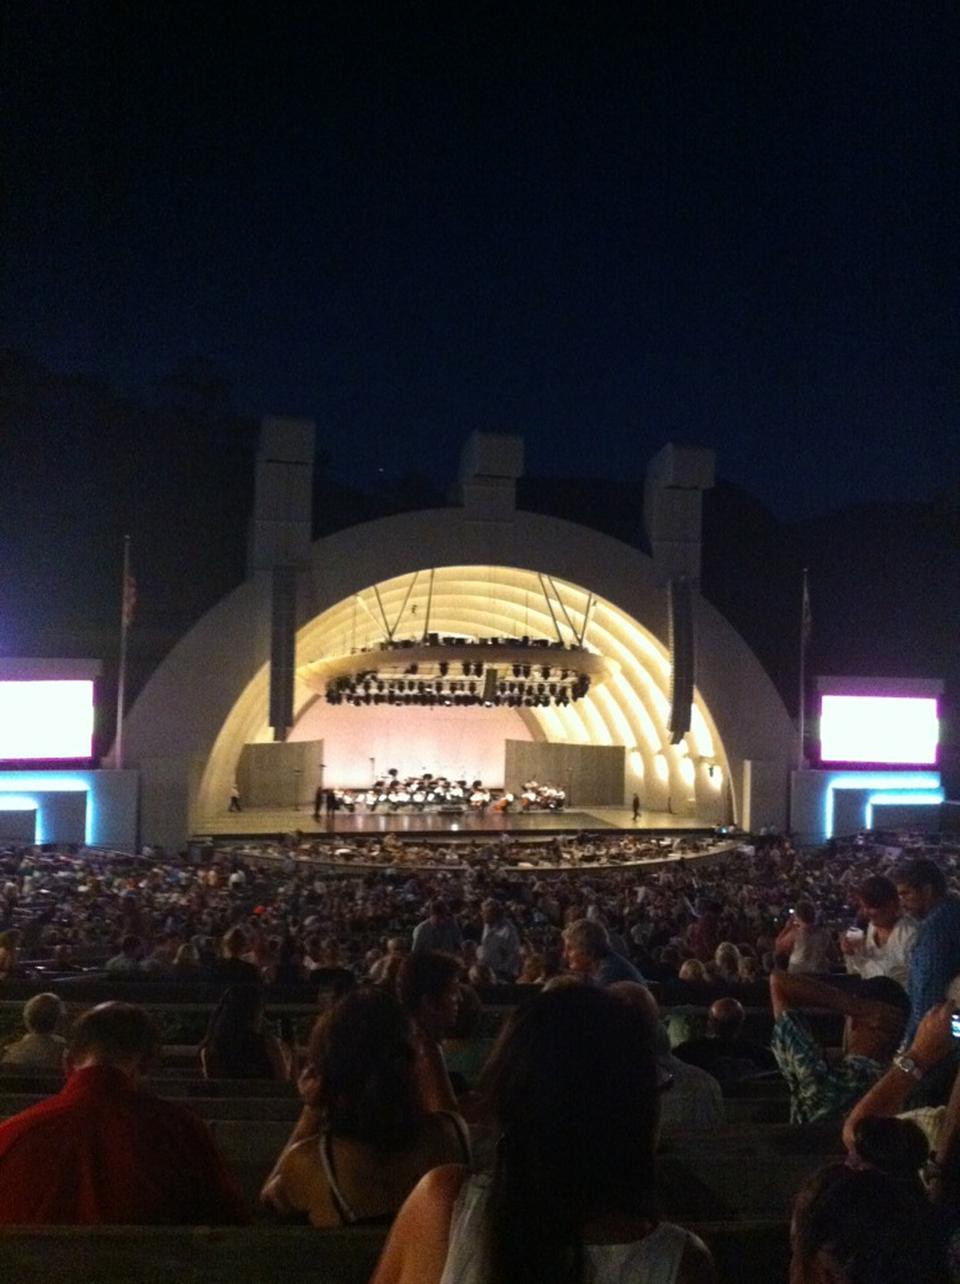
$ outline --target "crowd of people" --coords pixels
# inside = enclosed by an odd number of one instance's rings
[[[954,986],[960,975],[960,849],[947,841],[863,836],[803,852],[781,835],[742,841],[722,857],[690,851],[650,864],[549,867],[505,860],[501,848],[447,865],[325,865],[291,845],[279,853],[221,850],[171,861],[19,848],[0,853],[0,976],[54,978],[88,969],[112,981],[213,981],[224,991],[198,1055],[204,1075],[299,1080],[304,1110],[263,1189],[265,1206],[320,1227],[358,1223],[394,1225],[375,1281],[613,1278],[670,1266],[664,1280],[712,1280],[709,1254],[694,1236],[656,1218],[653,1158],[657,1125],[711,1127],[723,1121],[726,1085],[761,1075],[784,1080],[795,1124],[842,1123],[849,1162],[819,1175],[799,1194],[794,1219],[795,1280],[875,1283],[946,1279],[947,1240],[960,1219],[960,1088],[955,1081]],[[154,1039],[135,1005],[113,1002],[80,1019],[64,1045],[62,1000],[46,992],[26,1003],[23,1035],[2,1049],[0,1066],[51,1068],[66,1056],[73,1070],[57,1110],[47,1102],[0,1126],[0,1174],[2,1220],[25,1219],[18,1167],[30,1162],[37,1220],[161,1220],[173,1215],[159,1197],[166,1154],[149,1130],[166,1128],[196,1160],[209,1194],[192,1212],[214,1222],[246,1216],[219,1160],[182,1119],[142,1107],[142,1070]],[[121,1164],[109,1219],[75,1203],[62,1185],[42,1198],[36,1191],[54,1117],[101,1165],[123,1150],[129,1132],[156,1151],[150,1204],[141,1202]],[[264,1022],[265,996],[316,975],[341,977],[338,994],[305,1046]],[[515,1006],[493,1050],[480,1022],[484,994],[508,984]],[[703,1028],[663,1018],[653,991],[708,1008]],[[744,1033],[760,985],[768,987],[772,1029],[769,1040]],[[845,1023],[841,1048],[830,1049],[811,1011]],[[110,1098],[124,1103],[108,1127],[94,1129]],[[585,846],[636,842],[593,837]],[[484,1149],[483,1124],[499,1142]]]

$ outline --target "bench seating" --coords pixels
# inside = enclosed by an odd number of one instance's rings
[[[96,1227],[0,1228],[0,1277],[24,1284],[136,1284],[257,1284],[285,1277],[300,1284],[367,1284],[380,1253],[385,1232],[378,1229],[349,1229],[320,1232],[307,1227],[261,1227],[243,1228],[137,1227]],[[710,1246],[717,1259],[721,1284],[787,1284],[788,1227],[785,1219],[756,1219],[748,1221],[688,1223]]]

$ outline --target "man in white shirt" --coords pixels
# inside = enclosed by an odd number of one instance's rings
[[[866,931],[858,936],[853,930],[842,937],[840,943],[847,971],[867,978],[887,976],[907,989],[910,957],[918,929],[916,920],[901,912],[896,886],[889,878],[878,875],[867,879],[858,890],[857,895],[868,924]]]

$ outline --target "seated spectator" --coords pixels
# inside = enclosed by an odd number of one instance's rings
[[[205,970],[202,966],[199,954],[195,945],[189,942],[185,942],[178,947],[173,963],[172,972],[173,978],[178,981],[193,981],[205,979]]]
[[[62,1071],[67,1043],[65,1039],[56,1034],[57,1027],[62,1025],[66,1014],[64,1005],[57,995],[50,993],[42,993],[32,997],[24,1006],[22,1015],[27,1034],[4,1048],[0,1060],[1,1066],[37,1070]]]
[[[713,960],[718,980],[730,983],[738,981],[741,958],[738,948],[731,942],[727,941],[720,944],[717,948]]]
[[[803,1188],[795,1201],[791,1231],[792,1255],[790,1284],[911,1284],[944,1284],[946,1277],[946,1255],[942,1235],[931,1210],[913,1181],[903,1180],[873,1166],[855,1168],[837,1163],[816,1174]]]
[[[452,955],[433,951],[412,954],[405,959],[398,976],[397,990],[401,1003],[413,1021],[419,1064],[418,1073],[437,1095],[426,1101],[428,1108],[435,1111],[456,1110],[456,1100],[443,1057],[441,1043],[456,1027],[461,992],[460,981],[461,968],[459,960]]]
[[[142,963],[143,949],[142,941],[135,935],[129,934],[122,938],[120,952],[109,959],[106,964],[106,971],[116,977],[143,977]]]
[[[847,971],[864,977],[887,976],[906,989],[908,985],[910,957],[917,933],[917,921],[902,912],[895,884],[886,877],[878,875],[869,878],[858,888],[857,897],[867,924],[865,933],[848,932],[841,937],[840,945]]]
[[[431,1112],[424,1103],[437,1094],[418,1080],[418,1061],[413,1024],[396,998],[381,986],[352,991],[318,1022],[310,1039],[307,1068],[300,1080],[305,1104],[301,1117],[264,1187],[261,1199],[282,1214],[303,1214],[317,1227],[387,1224],[421,1176],[436,1166],[471,1159],[466,1125],[456,1112]]]
[[[894,880],[903,911],[920,922],[911,955],[908,991],[911,1003],[911,1012],[906,1034],[907,1039],[911,1039],[921,1019],[931,1008],[944,1000],[952,981],[960,975],[960,897],[948,893],[946,878],[941,867],[931,860],[917,859],[906,863],[895,872]]]
[[[105,1003],[85,1013],[75,1024],[68,1054],[69,1080],[59,1093],[0,1124],[0,1223],[9,1225],[162,1223],[211,1225],[241,1223],[247,1220],[242,1198],[217,1153],[207,1126],[187,1107],[156,1097],[142,1087],[142,1076],[157,1052],[156,1031],[144,1009],[124,1003]]]
[[[801,900],[791,913],[787,924],[777,937],[775,948],[777,955],[788,955],[787,970],[792,973],[822,973],[829,972],[834,951],[831,935],[826,929],[818,924],[816,908],[811,901]]]
[[[634,1007],[646,1025],[651,1045],[654,1049],[664,1089],[660,1104],[660,1122],[663,1127],[696,1128],[716,1127],[724,1122],[725,1114],[721,1089],[715,1078],[705,1071],[682,1061],[672,1054],[668,1034],[660,1019],[658,1004],[648,988],[634,982],[616,982],[609,991]]]
[[[952,1062],[955,1047],[951,1032],[952,1003],[946,1002],[932,1009],[924,1018],[906,1051],[894,1057],[892,1065],[853,1107],[844,1125],[843,1136],[848,1149],[853,1149],[855,1129],[867,1118],[894,1116],[903,1112],[912,1092],[933,1071],[947,1062]],[[944,1110],[942,1106],[908,1111],[907,1116],[922,1126],[931,1143],[931,1148],[939,1153],[942,1148],[941,1132],[944,1126]]]
[[[546,961],[543,953],[532,951],[527,951],[523,959],[521,971],[516,981],[517,985],[541,985],[546,979]]]
[[[208,1030],[200,1049],[200,1059],[204,1077],[208,1079],[268,1079],[283,1081],[290,1079],[292,1067],[292,1052],[264,1027],[264,1011],[261,987],[241,985],[230,987],[224,994],[209,1023]]]
[[[695,958],[704,963],[711,960],[719,943],[719,921],[723,908],[721,903],[713,899],[701,899],[696,910],[689,907],[695,918],[686,931],[686,944],[692,952]]]
[[[422,1180],[397,1216],[372,1284],[438,1284],[442,1279],[464,1284],[496,1284],[501,1281],[655,1280],[670,1284],[707,1284],[715,1278],[709,1253],[695,1236],[657,1218],[654,1153],[658,1110],[657,1072],[646,1025],[633,1006],[596,987],[569,982],[536,996],[510,1014],[480,1085],[486,1113],[499,1137],[491,1172],[473,1175],[460,1165],[437,1169]]]
[[[225,986],[238,986],[259,985],[261,981],[261,974],[258,966],[244,958],[249,946],[247,935],[241,927],[234,927],[224,935],[221,947],[221,956],[215,964],[213,978],[218,984]]]
[[[840,1118],[881,1075],[899,1043],[908,1013],[908,1001],[902,989],[885,977],[862,982],[858,993],[846,992],[810,976],[777,971],[769,979],[774,1019],[772,1051],[791,1092],[791,1122],[801,1123]],[[840,1013],[847,1019],[843,1055],[830,1057],[816,1041],[797,1008],[818,1008]]]
[[[461,984],[459,988],[459,1001],[456,1021],[442,1042],[443,1055],[452,1080],[456,1081],[457,1075],[468,1090],[473,1087],[485,1063],[494,1040],[480,1035],[480,1031],[483,1009],[479,996],[473,986]]]
[[[677,979],[684,982],[690,982],[702,984],[706,983],[708,979],[704,965],[699,959],[686,959],[680,966]]]
[[[19,950],[21,935],[15,928],[0,932],[0,981],[13,974],[17,968]]]
[[[901,1181],[922,1197],[925,1193],[921,1180],[921,1171],[928,1160],[929,1150],[925,1136],[919,1127],[911,1121],[892,1117],[872,1116],[863,1118],[853,1128],[853,1142],[847,1160],[848,1166],[861,1169],[873,1168]]]
[[[745,1012],[740,1002],[730,996],[713,1001],[708,1011],[707,1029],[704,1037],[687,1040],[673,1048],[674,1055],[682,1061],[708,1072],[722,1084],[733,1082],[776,1070],[776,1062],[770,1049],[743,1038]]]
[[[373,964],[368,973],[368,979],[375,983],[394,984],[403,962],[409,952],[409,943],[405,938],[393,937],[388,940],[386,952]]]
[[[605,987],[619,981],[634,981],[642,984],[644,979],[636,967],[625,958],[615,953],[611,947],[607,930],[601,923],[582,918],[571,923],[563,933],[565,961],[569,970],[594,984]]]
[[[141,966],[145,975],[153,979],[169,979],[173,977],[173,962],[176,945],[175,939],[162,935],[155,938],[153,948],[143,960]]]

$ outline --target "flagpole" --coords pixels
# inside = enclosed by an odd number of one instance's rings
[[[805,738],[805,658],[810,626],[810,610],[808,584],[808,568],[803,568],[799,668],[798,763],[798,771],[805,767],[805,756],[804,752]]]
[[[117,702],[117,712],[114,762],[115,768],[119,770],[123,768],[123,722],[124,716],[127,660],[127,645],[130,617],[129,589],[130,581],[130,536],[125,534],[124,539],[121,602],[121,621]]]

